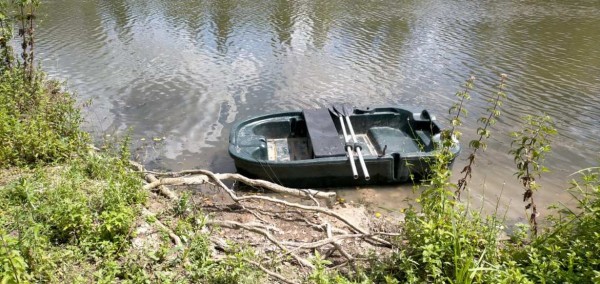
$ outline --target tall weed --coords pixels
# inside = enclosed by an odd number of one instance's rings
[[[377,265],[372,274],[376,282],[399,283],[467,283],[482,282],[493,277],[495,269],[491,268],[497,263],[499,252],[497,237],[500,231],[499,221],[493,216],[484,218],[477,212],[470,210],[456,199],[461,189],[458,184],[451,181],[450,161],[454,159],[451,149],[457,146],[456,137],[461,136],[457,129],[462,123],[461,116],[466,115],[465,102],[471,99],[469,92],[473,87],[474,78],[470,77],[465,83],[464,91],[456,93],[459,101],[452,108],[452,128],[443,132],[429,177],[422,186],[422,192],[418,200],[420,208],[410,207],[406,212],[401,236],[397,243],[400,250],[389,259]],[[497,112],[494,106],[488,109],[494,117]],[[487,130],[488,123],[482,129]],[[481,135],[487,135],[481,131]]]
[[[545,154],[551,151],[550,140],[552,136],[557,134],[553,121],[549,116],[545,115],[537,116],[528,115],[524,117],[524,127],[519,131],[512,132],[513,140],[512,145],[514,148],[508,152],[513,154],[517,169],[516,175],[521,182],[525,190],[523,197],[523,202],[528,202],[524,209],[532,211],[529,217],[532,233],[534,236],[538,234],[538,226],[537,217],[538,215],[537,206],[534,201],[534,192],[540,189],[540,185],[536,182],[536,178],[548,170],[542,163],[545,157]]]

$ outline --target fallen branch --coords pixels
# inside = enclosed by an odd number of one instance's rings
[[[158,184],[157,186],[150,188],[146,188],[146,186],[143,187],[144,189],[156,191],[160,194],[172,200],[178,200],[179,198],[175,193],[167,188],[163,185]],[[142,165],[138,163],[133,161],[129,161],[130,165],[131,165],[138,171],[144,173],[144,178],[147,182],[151,184],[155,183],[159,181],[154,175],[150,173],[146,173]]]
[[[301,221],[305,223],[312,228],[316,230],[320,230],[325,231],[326,229],[327,224],[325,223],[318,224],[310,221],[302,216],[302,214],[299,210],[296,210],[288,212],[291,213],[295,213],[301,216],[297,217],[287,217],[278,215],[271,213],[267,214],[266,212],[262,212],[263,214],[282,219],[291,222],[297,221]],[[350,233],[346,231],[335,227],[330,227],[330,230],[335,233],[345,235]]]
[[[142,187],[147,190],[155,190],[168,185],[195,185],[210,184],[224,191],[230,198],[234,205],[238,206],[254,216],[258,222],[251,222],[245,223],[226,220],[208,220],[204,222],[205,228],[218,227],[236,230],[245,230],[263,236],[280,251],[275,259],[291,257],[299,264],[312,270],[316,267],[305,257],[304,252],[325,247],[333,252],[337,250],[345,260],[342,265],[351,265],[356,272],[358,258],[347,252],[346,244],[350,245],[356,242],[341,242],[347,239],[360,240],[379,247],[393,247],[390,242],[379,237],[383,235],[391,236],[396,234],[382,232],[374,233],[360,227],[338,213],[328,208],[319,206],[316,198],[330,199],[336,195],[332,192],[323,192],[312,190],[291,189],[266,181],[250,179],[238,174],[216,174],[206,170],[196,170],[171,173],[161,173],[145,172],[139,163],[136,169],[145,174],[145,179],[149,182]],[[326,234],[326,238],[320,237],[312,242],[286,242],[275,237],[286,233],[263,216],[269,216],[289,221],[300,221],[306,224],[305,228],[311,227]],[[285,200],[270,196],[258,195],[245,195],[239,196],[234,190],[223,183],[224,180],[232,180],[256,187],[287,195],[311,198],[318,206],[306,205]],[[294,283],[280,275],[263,267],[261,263],[248,261],[271,277],[286,283]],[[229,248],[224,240],[211,238],[215,249],[227,252]],[[158,221],[157,225],[167,232],[175,244],[179,246],[182,241],[168,228]],[[279,214],[282,212],[272,212],[268,209],[280,207],[285,207],[283,212],[299,214],[295,219],[293,215]],[[340,228],[334,227],[330,222],[336,219],[345,225]],[[255,212],[252,203],[264,207]],[[315,215],[315,220],[308,220],[305,216]],[[258,241],[257,244],[261,244],[265,241]]]
[[[318,212],[334,217],[339,220],[343,222],[355,231],[364,235],[370,236],[370,234],[363,229],[353,224],[348,220],[337,213],[325,208],[313,206],[308,206],[300,204],[265,196],[261,196],[253,195],[238,197],[234,191],[230,189],[213,173],[209,171],[203,170],[197,170],[198,172],[203,174],[209,177],[219,186],[226,191],[233,201],[238,202],[248,200],[261,200],[283,205],[289,207],[301,209],[308,211]],[[392,246],[391,242],[375,237],[371,236],[371,239],[384,245],[388,247]]]
[[[206,184],[211,180],[227,192],[230,197],[236,202],[248,200],[261,200],[280,204],[288,207],[292,207],[300,209],[322,213],[334,217],[343,222],[355,231],[365,235],[371,235],[363,229],[353,224],[345,218],[334,212],[325,208],[316,206],[309,206],[265,196],[253,195],[238,197],[236,193],[223,183],[221,179],[227,179],[231,177],[239,178],[241,182],[248,181],[253,181],[266,187],[269,184],[268,188],[281,193],[296,194],[301,193],[301,196],[306,196],[307,193],[300,190],[287,188],[265,181],[249,179],[237,174],[215,174],[206,170],[196,170],[192,172],[200,175],[172,178],[162,178],[144,186],[144,189],[150,189],[162,185],[179,185]],[[386,246],[392,246],[389,242],[380,238],[372,237],[372,239]],[[322,192],[313,191],[314,195],[322,198],[328,195],[318,195]]]
[[[348,235],[338,235],[329,237],[325,239],[314,242],[307,243],[301,242],[287,242],[281,243],[284,245],[296,247],[298,249],[315,249],[330,244],[332,244],[341,240],[353,238],[357,239],[369,237],[367,235],[359,234],[350,234]]]
[[[190,185],[205,184],[209,182],[209,179],[204,175],[198,175],[194,176],[185,177],[171,178],[165,178],[157,179],[155,178],[147,184],[142,187],[146,190],[151,190],[158,187],[168,185]],[[152,177],[152,174],[146,174]]]
[[[236,193],[223,183],[222,180],[233,179],[258,186],[259,185],[280,193],[286,193],[294,195],[306,196],[308,193],[315,197],[324,198],[329,198],[336,195],[333,193],[329,193],[310,190],[306,192],[301,190],[288,188],[272,183],[266,181],[249,179],[238,174],[215,174],[206,170],[195,170],[193,171],[179,172],[189,174],[187,173],[200,174],[194,176],[171,178],[163,178],[159,180],[155,180],[143,187],[148,190],[163,185],[181,185],[204,184],[208,183],[210,178],[226,191],[231,198],[236,202],[248,200],[261,200],[280,204],[288,207],[292,207],[309,211],[317,212],[332,216],[348,225],[352,229],[364,235],[369,235],[365,230],[353,224],[345,218],[334,212],[325,208],[316,206],[308,206],[265,196],[253,195],[238,197]],[[381,239],[374,240],[391,247],[391,243]]]
[[[250,179],[242,175],[238,174],[216,174],[215,176],[222,180],[232,180],[240,182],[253,187],[257,187],[269,189],[269,190],[284,194],[287,194],[300,197],[307,197],[315,202],[316,206],[320,206],[320,205],[316,198],[331,200],[335,198],[337,194],[334,192],[326,192],[309,189],[296,189],[280,186],[280,185],[263,180],[254,179]]]
[[[351,265],[355,272],[358,272],[358,268],[356,266],[354,262],[354,258],[350,254],[346,252],[340,244],[339,241],[333,241],[333,244],[335,248],[339,251],[342,256],[344,256]],[[326,233],[328,238],[333,238],[331,227],[332,227],[328,222],[326,225]]]
[[[308,225],[313,228],[317,229],[327,230],[327,227],[325,227],[329,224],[315,224],[305,219],[303,221]],[[329,227],[329,230],[333,232],[339,234],[346,235],[350,234],[348,232],[338,228],[333,227]]]
[[[327,199],[331,199],[335,198],[336,194],[335,192],[326,192],[309,189],[295,189],[286,187],[263,180],[253,179],[248,178],[242,175],[233,173],[215,174],[211,172],[210,174],[220,181],[227,180],[237,181],[253,187],[260,187],[275,192],[300,197]],[[162,173],[146,172],[154,175],[155,174],[161,176],[172,176],[172,178],[163,178],[145,186],[146,189],[150,189],[160,185],[173,185],[196,184],[202,184],[208,181],[206,178],[208,171],[202,170],[189,170],[187,171],[168,173]]]
[[[248,200],[261,200],[279,204],[289,207],[297,208],[303,210],[317,212],[325,214],[335,218],[341,221],[348,226],[353,230],[358,233],[386,246],[391,247],[391,243],[387,241],[374,236],[365,230],[355,225],[351,222],[337,213],[328,209],[320,207],[303,205],[273,198],[264,196],[260,196],[251,195],[251,196],[235,197],[234,199],[236,202]]]

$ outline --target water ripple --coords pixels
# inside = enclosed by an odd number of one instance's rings
[[[359,106],[392,104],[431,109],[444,123],[447,110],[455,100],[454,94],[467,76],[474,73],[478,78],[464,126],[465,139],[474,138],[478,120],[493,94],[499,73],[509,73],[508,98],[493,132],[499,134],[490,142],[504,153],[511,141],[506,133],[517,129],[523,114],[544,112],[555,118],[560,135],[550,162],[561,165],[563,172],[597,163],[600,131],[600,78],[599,19],[600,5],[595,1],[546,2],[542,1],[410,1],[353,1],[331,0],[292,1],[283,0],[163,1],[86,1],[64,0],[44,7],[37,50],[51,76],[67,80],[83,99],[94,98],[94,106],[88,119],[97,131],[120,131],[132,126],[136,137],[166,137],[165,150],[154,164],[172,168],[220,166],[215,170],[232,169],[231,161],[222,158],[226,150],[228,130],[234,120],[268,112],[327,106],[336,102],[347,102]],[[499,164],[508,169],[512,163],[509,159]]]

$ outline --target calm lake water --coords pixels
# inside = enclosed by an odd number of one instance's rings
[[[223,0],[219,1],[109,0],[47,0],[41,10],[36,47],[43,67],[52,77],[66,80],[68,88],[76,92],[82,102],[92,98],[92,107],[86,110],[87,128],[98,135],[124,133],[131,127],[135,146],[146,146],[140,154],[149,167],[166,169],[205,168],[219,172],[235,171],[227,152],[228,133],[234,120],[270,112],[307,108],[326,107],[335,102],[346,102],[360,107],[388,104],[428,109],[444,122],[461,84],[471,73],[477,77],[476,88],[468,105],[469,114],[462,129],[464,144],[475,137],[477,123],[500,73],[507,73],[509,97],[502,109],[502,117],[493,130],[488,149],[477,161],[470,192],[472,200],[488,209],[507,210],[510,220],[523,220],[522,190],[516,178],[512,159],[507,153],[510,147],[509,132],[519,129],[521,115],[545,112],[555,119],[560,134],[553,143],[553,151],[545,163],[553,171],[541,177],[542,191],[535,196],[540,208],[558,201],[569,203],[569,195],[565,192],[568,176],[578,169],[599,165],[600,154],[600,0],[549,1],[443,1],[415,0],[345,1],[327,0],[285,1]],[[413,198],[410,185],[339,191],[350,200],[367,202],[383,208],[400,208],[405,197]],[[469,151],[464,150],[454,169],[460,170]]]

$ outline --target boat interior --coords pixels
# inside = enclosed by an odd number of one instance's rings
[[[267,117],[253,122],[243,126],[238,134],[238,140],[244,137],[249,146],[259,144],[251,154],[256,159],[274,161],[288,161],[343,157],[347,156],[346,149],[348,145],[359,145],[365,159],[374,158],[392,154],[407,155],[433,151],[434,145],[433,136],[441,131],[426,111],[415,114],[405,110],[394,108],[378,108],[371,110],[361,110],[355,109],[349,117],[358,143],[353,142],[345,119],[329,109],[317,109],[305,110],[300,113]],[[348,141],[346,141],[342,128],[342,122],[348,134]]]

